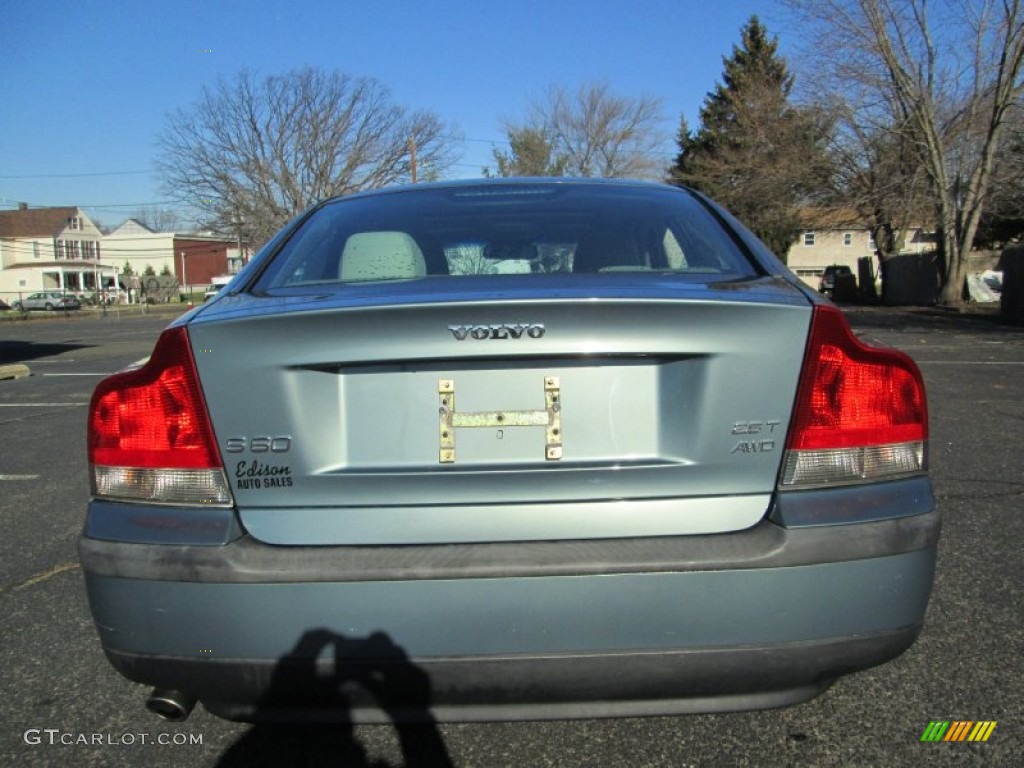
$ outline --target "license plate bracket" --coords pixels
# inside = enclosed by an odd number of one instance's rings
[[[462,412],[456,411],[455,398],[456,392],[454,379],[440,379],[438,383],[439,409],[439,463],[445,464],[456,463],[456,433],[458,429],[477,428],[545,427],[544,459],[548,461],[560,460],[563,454],[561,412],[562,403],[559,376],[545,376],[543,382],[545,408],[536,410],[505,410]]]

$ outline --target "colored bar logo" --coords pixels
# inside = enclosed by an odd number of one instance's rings
[[[920,738],[920,742],[937,742],[941,741],[952,742],[984,742],[988,740],[997,724],[997,721],[930,721]]]

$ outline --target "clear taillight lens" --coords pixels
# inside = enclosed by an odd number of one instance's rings
[[[141,368],[111,376],[100,383],[93,394],[89,412],[88,447],[95,496],[99,498],[124,499],[169,504],[204,505],[229,505],[232,499],[199,383],[186,330],[181,327],[167,330],[161,336],[149,361]]]
[[[840,311],[832,307],[818,306],[815,310],[780,482],[782,487],[809,486],[862,482],[917,474],[926,471],[927,411],[924,386],[920,372],[911,359],[901,352],[867,346],[854,337]]]

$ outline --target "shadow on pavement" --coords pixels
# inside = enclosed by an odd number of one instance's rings
[[[396,729],[405,767],[452,767],[452,762],[429,709],[431,696],[429,679],[385,633],[377,632],[364,639],[352,640],[324,628],[306,632],[291,651],[278,662],[274,670],[269,691],[257,707],[252,717],[257,723],[221,756],[218,767],[309,765],[360,768],[399,768],[383,760],[369,760],[365,749],[355,736],[352,715],[353,708],[377,707],[385,713]],[[325,664],[322,653],[333,648],[333,660]],[[298,714],[307,718],[308,722],[287,722]]]
[[[996,309],[970,309],[959,312],[930,307],[902,307],[847,305],[839,305],[851,324],[860,329],[876,329],[915,331],[950,331],[989,334],[1004,334],[1024,336],[1024,327],[1012,323],[1003,318]]]
[[[83,348],[95,346],[90,344],[70,343],[39,343],[16,340],[12,341],[0,341],[0,364],[20,363],[32,360],[59,355],[63,353]]]

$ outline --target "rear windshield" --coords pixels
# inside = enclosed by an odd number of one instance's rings
[[[433,276],[453,277],[626,272],[672,273],[713,276],[745,277],[757,274],[742,249],[715,216],[691,194],[671,188],[555,184],[420,188],[402,192],[340,199],[317,209],[288,239],[258,280],[256,290],[342,283],[414,279]]]

